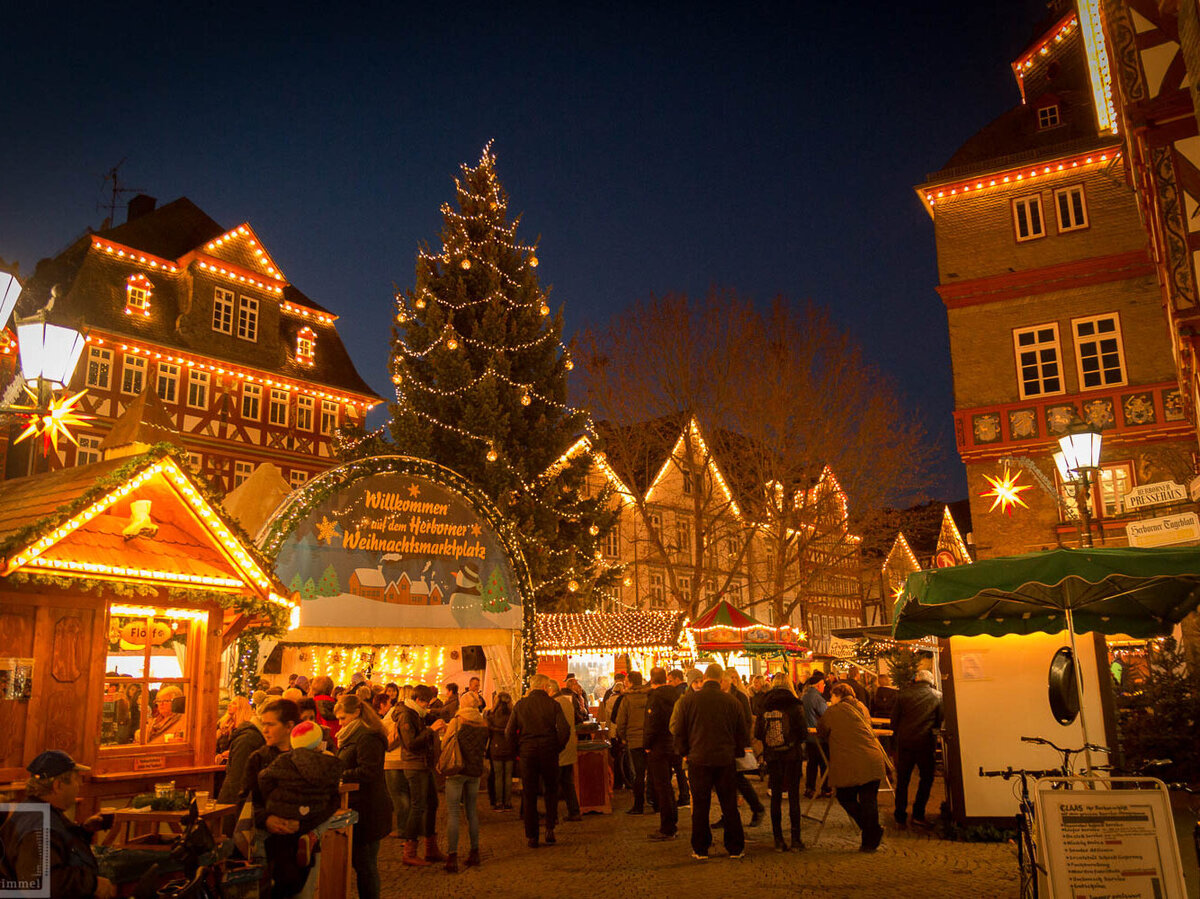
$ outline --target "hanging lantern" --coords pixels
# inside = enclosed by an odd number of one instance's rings
[[[489,447],[486,457],[488,462],[496,462],[498,459],[498,454],[494,447]]]

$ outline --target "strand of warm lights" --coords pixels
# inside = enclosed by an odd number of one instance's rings
[[[148,318],[150,314],[150,304],[154,286],[142,273],[134,273],[128,277],[126,287],[127,300],[124,312],[128,315],[138,312]],[[136,306],[133,302],[133,293],[136,289],[144,292],[145,296],[140,306]]]
[[[244,587],[242,580],[220,577],[189,575],[176,572],[129,568],[98,563],[79,562],[71,560],[50,559],[40,556],[29,560],[28,565],[36,567],[54,569],[67,573],[106,574],[114,577],[193,584],[209,587],[224,588],[236,590]]]
[[[1046,57],[1050,51],[1050,45],[1054,43],[1060,43],[1079,25],[1075,14],[1071,11],[1058,24],[1055,30],[1034,46],[1025,54],[1012,64],[1012,68],[1020,79],[1033,66],[1039,57]]]
[[[159,269],[174,273],[178,272],[179,268],[174,264],[164,259],[143,253],[121,245],[108,243],[94,236],[92,242],[93,247],[120,258],[126,258],[132,261],[147,265],[153,269]]]
[[[110,605],[109,611],[111,616],[118,616],[144,618],[164,618],[174,620],[186,620],[200,622],[207,621],[209,613],[207,611],[199,610],[171,608],[159,608],[144,606],[135,606],[119,604]]]
[[[231,242],[238,237],[245,237],[251,246],[256,248],[254,254],[259,262],[266,270],[269,275],[280,281],[286,281],[281,273],[271,264],[272,260],[259,245],[255,238],[251,236],[246,224],[232,230],[208,243],[206,248],[211,251],[227,242]]]
[[[368,410],[379,404],[379,401],[361,401],[350,397],[317,390],[308,386],[253,374],[230,365],[217,365],[201,361],[203,357],[193,358],[166,353],[145,346],[129,343],[127,338],[109,336],[108,341],[122,351],[185,366],[191,369],[204,370],[223,375],[227,374],[245,381],[288,390],[296,393],[334,401],[350,406]],[[106,339],[93,332],[86,337],[86,342],[100,346],[106,345]]]
[[[330,313],[319,312],[300,306],[291,303],[287,301],[282,301],[280,305],[281,310],[287,313],[298,315],[305,318],[311,318],[322,324],[333,324],[339,317]]]
[[[230,281],[236,283],[253,285],[263,290],[277,294],[282,294],[283,288],[279,286],[265,283],[252,276],[248,276],[226,268],[216,260],[209,262],[202,260],[196,260],[199,268],[208,272],[222,275]],[[232,263],[225,263],[226,266]]]
[[[1099,0],[1082,0],[1078,4],[1082,34],[1087,54],[1089,73],[1098,128],[1102,133],[1109,132],[1115,134],[1119,130],[1114,106],[1110,67],[1105,37],[1102,27]]]
[[[1108,152],[1084,154],[1055,164],[1044,165],[1040,168],[1014,169],[992,174],[984,178],[977,177],[951,185],[944,185],[935,192],[931,189],[926,191],[925,198],[929,206],[934,206],[937,199],[962,193],[977,192],[990,188],[1024,181],[1027,177],[1031,179],[1047,175],[1052,175],[1089,165],[1106,164],[1110,158],[1115,162],[1121,157],[1120,151],[1116,150],[1110,153]]]

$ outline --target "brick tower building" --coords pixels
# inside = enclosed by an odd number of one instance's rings
[[[1123,498],[1138,485],[1168,481],[1187,484],[1194,471],[1195,436],[1185,416],[1167,325],[1114,114],[1104,39],[1094,5],[1086,2],[1046,21],[1012,67],[1021,101],[968,140],[942,168],[916,189],[935,226],[940,294],[947,309],[954,376],[956,440],[967,471],[976,544],[980,558],[1078,543],[1071,489],[1059,483],[1052,458],[1057,438],[1077,419],[1104,430],[1103,467],[1091,490],[1096,545],[1127,545],[1126,527],[1133,518],[1190,510],[1191,505],[1128,513]],[[1030,488],[1019,495],[1028,505],[1009,516],[991,511],[988,476],[1003,479],[1005,469]]]
[[[102,442],[124,410],[146,391],[153,391],[188,451],[192,468],[215,487],[226,492],[244,481],[259,463],[271,460],[295,488],[332,463],[331,440],[338,426],[361,423],[367,411],[381,401],[359,375],[337,333],[333,314],[292,286],[247,222],[231,230],[223,228],[185,197],[157,209],[152,198],[140,196],[131,201],[124,225],[84,235],[59,255],[41,261],[25,283],[16,314],[27,315],[46,305],[53,289],[56,295],[49,320],[85,329],[88,341],[69,389],[87,391],[80,410],[94,418],[78,431],[79,447],[63,444],[38,469],[66,467],[99,460]],[[8,447],[7,477],[18,477],[29,471],[28,443]]]

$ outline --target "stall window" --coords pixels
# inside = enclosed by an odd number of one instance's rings
[[[163,745],[186,742],[189,738],[189,701],[192,695],[188,661],[196,638],[197,619],[206,613],[156,610],[123,610],[116,608],[109,614],[105,670],[106,680],[102,705],[100,734],[102,748],[129,745]]]

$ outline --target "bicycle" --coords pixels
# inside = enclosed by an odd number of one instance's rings
[[[1062,766],[1044,775],[1050,777],[1074,777],[1073,757],[1082,754],[1093,752],[1111,756],[1111,750],[1106,747],[1091,743],[1086,743],[1078,749],[1072,749],[1059,746],[1046,738],[1033,736],[1021,736],[1020,741],[1027,743],[1047,746],[1062,755]],[[1084,776],[1094,775],[1098,771],[1108,768],[1110,766],[1093,766],[1083,770]]]
[[[1167,786],[1169,790],[1186,793],[1190,795],[1200,795],[1200,787],[1184,783],[1169,783]],[[1193,844],[1198,866],[1200,866],[1200,817],[1198,817],[1192,831]]]
[[[1016,850],[1019,873],[1020,899],[1038,899],[1038,874],[1048,874],[1046,869],[1038,860],[1034,835],[1035,807],[1030,795],[1029,779],[1061,776],[1061,769],[1015,769],[1010,766],[1002,770],[985,771],[980,765],[979,777],[999,777],[1007,781],[1019,777],[1019,796],[1014,782],[1014,794],[1018,800],[1018,811],[1014,817],[1017,831]]]
[[[140,879],[134,891],[135,899],[221,899],[224,895],[221,884],[226,861],[233,852],[234,844],[230,838],[218,845],[208,826],[200,816],[194,799],[183,822],[183,831],[171,846],[168,855],[171,860],[183,866],[183,877],[171,880],[159,886],[154,886],[160,879],[159,864],[152,865]]]

